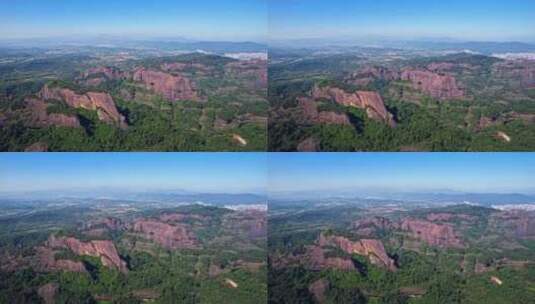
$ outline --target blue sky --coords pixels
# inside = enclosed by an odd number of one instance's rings
[[[535,41],[535,1],[527,0],[389,0],[269,0],[269,26],[271,39],[328,38],[376,36],[406,39],[435,37],[468,40],[485,40],[502,41],[506,40]]]
[[[0,192],[36,191],[49,190],[84,190],[103,187],[132,190],[185,190],[201,192],[256,192],[265,191],[267,168],[266,154],[256,153],[0,153]]]
[[[193,1],[169,0],[148,1],[143,0],[4,0],[0,2],[0,38],[24,38],[106,34],[111,35],[144,36],[182,36],[196,39],[219,40],[232,40],[236,41],[264,39],[267,33],[267,0],[197,0]]]
[[[270,192],[315,191],[345,191],[353,189],[357,191],[363,190],[380,191],[425,191],[446,190],[472,192],[514,192],[535,193],[535,153],[269,153],[269,184],[268,188]]]
[[[473,192],[512,192],[535,193],[535,153],[0,153],[0,192],[55,190],[73,189],[80,190],[104,187],[132,190],[187,190],[201,192],[259,192],[267,189],[271,192],[317,191],[334,192],[351,190],[388,191],[439,191],[447,190]]]

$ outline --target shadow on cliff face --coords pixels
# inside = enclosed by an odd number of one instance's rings
[[[121,115],[125,118],[125,122],[127,125],[131,125],[130,114],[130,110],[127,108],[119,106],[117,106],[117,109],[120,114]]]
[[[352,113],[348,113],[348,117],[350,121],[351,124],[359,134],[364,132],[364,122],[362,118],[357,116]]]
[[[78,118],[80,122],[80,124],[84,129],[87,135],[89,136],[93,136],[95,129],[95,125],[93,121],[83,115],[78,115]]]
[[[367,277],[368,273],[368,268],[366,264],[353,257],[351,260],[352,260],[353,264],[357,270],[362,276]]]
[[[92,280],[95,281],[99,279],[100,272],[97,266],[92,263],[88,261],[84,260],[82,262],[85,268],[89,274]]]

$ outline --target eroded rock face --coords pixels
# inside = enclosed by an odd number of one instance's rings
[[[414,88],[427,94],[435,98],[442,100],[464,98],[464,91],[458,87],[456,80],[452,75],[441,75],[430,71],[410,69],[405,69],[401,74],[401,79],[406,80],[411,82]]]
[[[73,237],[64,237],[56,238],[55,236],[51,236],[47,242],[47,245],[52,248],[64,248],[69,249],[74,253],[78,255],[86,255],[96,257],[100,257],[102,264],[107,267],[114,268],[124,273],[128,271],[126,264],[119,256],[115,246],[110,240],[95,240],[87,242],[83,242]]]
[[[334,246],[338,247],[349,254],[359,254],[368,257],[371,263],[378,266],[388,269],[390,271],[395,271],[397,268],[393,259],[388,256],[384,247],[380,240],[370,239],[363,239],[356,241],[352,241],[344,237],[332,235],[328,236],[322,233],[317,241],[320,246]]]
[[[58,290],[59,286],[57,283],[48,283],[44,285],[43,285],[38,288],[38,294],[43,300],[45,304],[54,304],[55,302],[55,297]]]
[[[99,120],[109,123],[115,124],[122,128],[126,128],[125,118],[119,113],[112,98],[108,93],[94,92],[89,92],[80,95],[69,89],[57,87],[50,87],[46,84],[39,93],[40,97],[45,100],[49,100],[54,99],[63,101],[73,108],[82,108],[97,111],[97,113]]]
[[[526,238],[535,239],[535,213],[531,212],[527,212],[516,210],[511,211],[503,212],[497,214],[493,216],[493,222],[498,223],[503,226],[510,236],[518,238]]]
[[[103,67],[94,67],[89,69],[83,73],[83,77],[85,78],[93,76],[98,76],[102,75],[106,78],[110,80],[117,80],[126,78],[126,73],[122,72],[119,68],[106,66],[101,66]]]
[[[267,62],[268,61],[256,59],[254,60],[245,60],[228,63],[225,67],[226,71],[232,75],[236,75],[242,78],[248,78],[252,79],[256,88],[267,88],[268,83]]]
[[[397,71],[391,70],[387,68],[378,66],[369,66],[362,69],[355,73],[351,74],[348,81],[355,84],[360,85],[367,85],[372,82],[376,80],[384,80],[388,81],[395,80],[399,78],[399,72]]]
[[[49,147],[47,146],[49,145],[43,142],[36,142],[26,147],[24,151],[27,152],[47,152]]]
[[[318,151],[320,147],[319,144],[320,144],[318,140],[317,139],[313,137],[310,137],[300,142],[297,147],[297,151],[300,152],[314,152]]]
[[[30,124],[37,126],[43,127],[52,126],[59,126],[76,128],[81,126],[79,120],[76,116],[72,116],[59,113],[47,113],[47,109],[48,105],[42,100],[34,98],[26,98],[26,106],[30,113]]]
[[[393,228],[397,225],[393,223],[388,219],[383,217],[375,217],[371,218],[367,218],[356,221],[352,224],[353,229],[359,234],[362,235],[371,236],[375,233],[380,230],[388,230]]]
[[[474,220],[474,217],[466,214],[445,213],[444,212],[442,213],[431,213],[426,216],[427,220],[435,222],[440,221],[447,222],[455,219],[459,219],[463,220],[470,221]]]
[[[144,237],[154,241],[165,248],[173,250],[187,248],[198,248],[197,240],[191,232],[187,230],[186,226],[181,224],[172,225],[154,220],[139,219],[133,225],[132,230],[136,232],[142,233]]]
[[[315,86],[312,92],[313,99],[321,99],[323,98],[332,100],[345,106],[350,106],[365,110],[369,118],[387,123],[391,127],[395,127],[395,122],[392,114],[388,112],[381,97],[377,92],[367,91],[358,91],[351,93],[345,91],[339,88],[333,87],[323,87]]]
[[[317,246],[310,246],[307,251],[306,256],[303,258],[308,262],[304,265],[313,270],[336,269],[346,271],[352,271],[357,270],[352,260],[344,258],[338,257],[325,257],[324,251],[321,247]]]
[[[526,216],[521,216],[518,221],[516,221],[515,225],[516,223],[515,235],[518,237],[524,238],[529,237],[535,237],[535,218]]]
[[[82,262],[62,259],[58,260],[55,259],[55,251],[48,247],[41,246],[36,248],[37,255],[38,259],[38,263],[37,268],[44,271],[66,271],[83,273],[87,272]]]
[[[497,77],[509,79],[514,85],[525,88],[531,88],[535,87],[535,62],[528,60],[515,60],[513,61],[508,61],[496,63],[493,67],[493,74]]]
[[[166,71],[177,72],[183,72],[188,70],[193,71],[197,73],[205,74],[211,72],[212,68],[200,63],[195,63],[187,62],[189,63],[179,62],[168,62],[164,63],[160,66],[162,70]]]
[[[102,227],[104,227],[109,230],[121,230],[125,228],[125,225],[120,219],[112,217],[107,217],[102,219],[92,220],[88,222],[88,223],[84,225],[84,229],[92,229]]]
[[[317,304],[318,303],[324,303],[326,299],[325,294],[328,290],[330,286],[329,282],[325,279],[320,279],[315,281],[308,287],[309,291],[313,296]]]
[[[333,124],[340,125],[351,125],[350,121],[347,115],[343,113],[337,113],[329,111],[318,111],[315,101],[309,98],[305,97],[299,97],[298,100],[299,106],[303,112],[303,116],[309,121],[313,123]]]
[[[454,63],[446,62],[434,62],[427,65],[427,69],[430,71],[435,72],[441,72],[448,71],[452,69],[456,66]]]
[[[188,78],[178,75],[177,76],[163,72],[141,68],[137,68],[133,74],[133,80],[143,83],[147,87],[162,95],[166,99],[174,101],[187,100],[193,100],[195,101],[200,100],[195,86]]]
[[[464,246],[463,242],[455,232],[452,225],[448,224],[437,224],[429,221],[416,219],[404,219],[401,224],[401,230],[408,231],[411,237],[421,240],[432,246],[442,247],[463,248]]]

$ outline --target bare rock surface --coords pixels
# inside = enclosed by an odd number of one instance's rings
[[[133,80],[142,83],[148,88],[160,94],[165,98],[172,101],[188,100],[192,100],[196,101],[200,100],[196,87],[190,79],[180,75],[175,75],[159,71],[142,68],[137,68],[133,74]]]
[[[396,124],[392,114],[388,112],[381,97],[377,92],[369,91],[357,91],[353,93],[347,92],[339,88],[326,86],[324,87],[315,86],[312,92],[312,97],[315,99],[328,99],[345,106],[350,106],[365,110],[368,117],[375,120],[384,122],[393,128]]]
[[[452,75],[444,75],[425,70],[410,69],[406,69],[401,72],[401,79],[411,82],[413,87],[418,90],[426,93],[434,98],[440,99],[442,100],[463,98],[465,94],[463,90],[458,87],[456,80]]]

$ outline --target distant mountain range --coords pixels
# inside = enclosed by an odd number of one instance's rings
[[[135,192],[124,191],[113,189],[107,190],[96,190],[55,192],[53,191],[39,191],[19,193],[8,193],[0,194],[0,202],[10,202],[19,200],[36,201],[40,200],[45,201],[56,200],[60,200],[64,201],[70,198],[75,199],[99,199],[120,200],[145,202],[176,203],[201,203],[214,205],[241,204],[245,205],[250,204],[262,204],[267,201],[267,197],[263,194],[249,193],[199,193],[187,191],[157,191]]]
[[[214,53],[241,52],[267,52],[267,45],[261,43],[246,41],[241,42],[237,41],[196,41],[182,38],[140,39],[129,39],[105,36],[106,37],[78,38],[46,39],[45,38],[31,39],[18,39],[0,40],[0,47],[9,48],[31,48],[35,47],[46,48],[54,48],[80,46],[128,48],[156,49],[161,50],[192,51],[202,51]]]
[[[418,202],[421,205],[430,204],[428,205],[445,204],[472,204],[490,207],[490,206],[514,204],[535,204],[535,195],[530,194],[512,193],[476,193],[450,192],[402,192],[396,193],[392,192],[359,194],[354,192],[347,192],[335,194],[333,193],[328,194],[326,193],[320,195],[315,192],[302,192],[278,194],[270,195],[270,201],[274,200],[283,201],[311,201],[325,203],[331,202],[342,203],[347,203],[364,202],[372,204],[390,203],[395,202],[403,205],[403,202],[412,203]]]
[[[385,45],[389,47],[411,48],[440,51],[470,51],[483,54],[506,53],[510,52],[514,53],[535,52],[535,44],[531,44],[522,42],[454,42],[420,41],[406,41],[404,42],[396,42]]]
[[[415,49],[433,51],[450,51],[454,52],[465,51],[469,51],[488,55],[496,53],[516,53],[535,52],[535,43],[519,42],[514,41],[508,42],[460,41],[448,39],[438,40],[440,39],[404,40],[377,39],[351,40],[353,39],[336,40],[314,39],[297,39],[299,40],[277,41],[272,41],[269,47],[296,48],[332,48],[338,45],[340,48],[355,47],[370,47],[386,48],[409,49]]]
[[[471,203],[484,206],[512,204],[535,204],[535,195],[531,195],[516,193],[404,193],[400,194],[396,194],[389,197],[395,199],[419,201],[426,201],[438,203]]]

